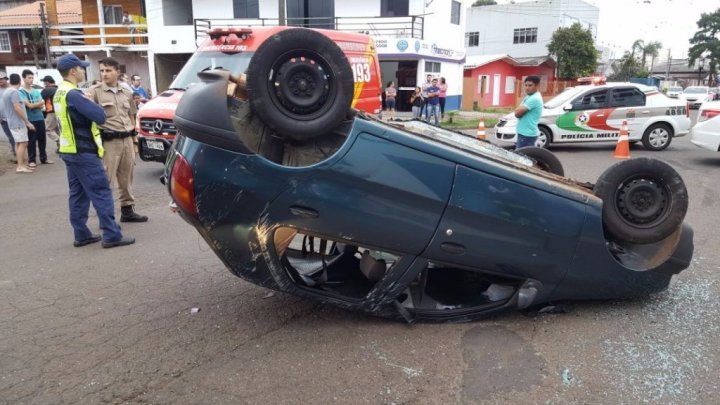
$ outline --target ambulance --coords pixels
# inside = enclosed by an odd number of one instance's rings
[[[238,75],[245,72],[252,58],[260,45],[278,33],[291,27],[278,26],[274,27],[230,28],[216,28],[208,32],[208,37],[180,71],[169,88],[149,101],[139,110],[136,125],[139,143],[139,155],[142,160],[165,163],[168,151],[178,131],[173,121],[173,117],[178,103],[187,89],[199,81],[197,74],[202,71],[217,69],[229,70],[231,74]],[[350,62],[355,82],[352,107],[370,114],[379,114],[381,110],[381,97],[382,89],[379,63],[374,40],[367,35],[329,30],[313,30],[320,32],[338,45]],[[290,67],[285,63],[282,67],[291,74],[296,70],[298,75],[304,75],[303,70]],[[297,60],[298,64],[316,62],[314,61]],[[304,44],[298,44],[299,49]]]

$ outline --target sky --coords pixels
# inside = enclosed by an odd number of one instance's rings
[[[686,58],[689,45],[689,40],[698,29],[696,24],[702,13],[712,12],[720,8],[720,0],[582,0],[600,8],[597,44],[610,48],[613,52],[615,57],[621,57],[625,51],[629,51],[632,44],[636,39],[641,39],[645,42],[659,41],[663,45],[660,54],[660,59],[665,59],[670,48],[672,59]],[[500,4],[510,3],[510,0],[495,0]],[[527,0],[516,0],[521,3]]]

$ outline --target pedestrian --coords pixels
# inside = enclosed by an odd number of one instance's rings
[[[526,95],[521,103],[515,110],[514,114],[517,119],[518,117],[516,149],[528,146],[534,146],[539,133],[538,125],[543,109],[543,101],[540,92],[538,91],[540,80],[539,76],[529,76],[525,79],[524,84]]]
[[[420,119],[421,117],[422,110],[424,103],[424,99],[422,95],[422,91],[421,87],[416,87],[414,92],[415,93],[411,95],[410,100],[412,107],[412,119]]]
[[[393,81],[388,82],[385,90],[386,96],[386,106],[388,113],[388,120],[391,120],[395,118],[395,112],[396,102],[397,90]]]
[[[21,82],[20,75],[14,73],[10,75],[10,87],[6,89],[3,95],[3,100],[4,116],[7,121],[7,124],[15,143],[15,153],[17,161],[16,173],[32,173],[34,169],[26,165],[25,159],[27,150],[28,139],[28,132],[35,129],[33,125],[27,117],[25,106],[19,94],[19,90]]]
[[[102,241],[102,248],[109,248],[133,244],[134,238],[124,237],[115,219],[112,192],[101,160],[104,154],[104,150],[97,124],[104,124],[106,117],[103,109],[86,97],[82,91],[77,88],[77,83],[85,81],[85,70],[90,64],[70,53],[58,58],[57,67],[64,80],[59,86],[54,98],[54,110],[59,121],[60,135],[60,156],[66,165],[69,188],[69,200],[70,222],[74,232],[74,246],[79,247]],[[103,236],[93,234],[87,226],[88,213],[91,201],[95,209]]]
[[[99,126],[105,152],[103,160],[111,186],[117,184],[118,198],[121,209],[120,222],[146,222],[149,217],[137,214],[134,210],[135,201],[132,191],[133,172],[135,163],[135,155],[138,142],[135,131],[135,116],[137,112],[132,93],[118,83],[120,63],[112,58],[106,58],[99,61],[102,83],[90,89],[89,94],[92,100],[104,108],[107,120]]]
[[[426,82],[422,83],[421,87],[423,100],[425,101],[425,102],[422,109],[421,114],[425,116],[425,121],[428,121],[428,113],[427,108],[428,94],[427,90],[432,84],[432,75],[428,74],[426,78]]]
[[[10,146],[11,153],[14,157],[10,160],[14,163],[17,163],[17,160],[15,156],[15,143],[12,135],[8,126],[7,121],[4,115],[3,94],[8,89],[9,85],[8,81],[9,79],[5,71],[0,71],[0,125],[3,131],[9,142]]]
[[[439,95],[440,89],[437,84],[438,84],[438,79],[432,79],[431,86],[427,88],[426,111],[426,118],[427,122],[430,122],[430,117],[434,117],[434,124],[439,127],[439,118],[440,114],[439,103]]]
[[[122,25],[126,25],[129,33],[130,35],[130,44],[135,44],[135,37],[134,35],[136,31],[136,27],[134,22],[132,18],[129,14],[128,12],[124,12],[123,17],[121,23]]]
[[[440,78],[439,86],[438,86],[440,90],[439,93],[439,103],[440,107],[441,119],[444,119],[446,99],[447,95],[447,89],[448,87],[446,83],[446,79],[443,77]]]
[[[143,103],[148,101],[149,97],[147,91],[143,88],[141,84],[142,80],[140,76],[136,74],[131,76],[131,81],[130,85],[133,94],[137,94],[141,96]]]
[[[131,86],[128,80],[128,78],[127,74],[123,73],[118,76],[118,79],[119,85],[127,89],[132,94],[133,91]],[[102,80],[100,81],[96,81],[96,84],[101,84]]]
[[[57,120],[54,112],[53,101],[54,96],[57,90],[57,86],[53,77],[48,75],[41,80],[44,84],[44,88],[41,92],[41,96],[44,101],[45,111],[44,109],[45,119],[45,125],[47,138],[56,143],[56,147],[59,151],[59,137]]]
[[[19,90],[20,96],[26,108],[27,117],[34,126],[34,130],[29,130],[28,153],[28,167],[36,167],[38,151],[41,164],[53,164],[54,162],[48,159],[46,148],[46,136],[45,123],[42,109],[45,104],[39,90],[33,87],[34,79],[34,74],[30,69],[26,69],[21,72],[23,84]]]

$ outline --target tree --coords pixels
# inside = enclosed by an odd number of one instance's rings
[[[643,50],[643,67],[647,67],[646,57],[647,59],[648,55],[651,59],[651,63],[650,67],[648,71],[652,72],[654,65],[655,59],[659,56],[659,52],[662,48],[662,42],[654,41],[646,44]]]
[[[589,29],[584,29],[580,23],[575,23],[571,26],[566,28],[560,28],[553,33],[551,40],[547,47],[551,56],[554,56],[557,62],[557,75],[560,80],[573,80],[579,77],[591,75],[595,70],[597,66],[598,52],[595,47],[592,34]]]
[[[690,40],[691,46],[688,51],[689,61],[690,65],[694,65],[697,60],[702,57],[709,62],[709,84],[715,84],[717,76],[717,68],[720,63],[720,8],[712,13],[703,13],[697,23],[699,29]]]
[[[612,66],[614,73],[608,76],[608,81],[628,81],[632,77],[647,77],[647,72],[643,71],[638,60],[634,56],[632,52],[625,52],[622,58],[612,63]]]
[[[634,41],[631,47],[631,57],[635,59],[635,55],[638,50],[641,54],[642,53],[645,47],[644,41],[640,39]]]
[[[35,67],[39,69],[39,58],[40,50],[44,48],[44,41],[43,32],[40,27],[33,27],[30,31],[30,36],[26,39],[26,43],[28,50],[32,53],[34,60]]]
[[[477,7],[491,5],[497,5],[497,2],[494,0],[476,0],[472,5],[472,7]]]

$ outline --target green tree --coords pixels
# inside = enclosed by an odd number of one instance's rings
[[[691,46],[688,51],[689,61],[690,65],[694,65],[696,61],[702,57],[709,63],[709,82],[714,83],[717,77],[717,68],[720,63],[720,8],[712,13],[703,13],[697,23],[699,29],[690,40]]]
[[[633,52],[625,52],[622,58],[612,63],[613,73],[608,76],[608,81],[628,81],[632,77],[647,77],[648,73],[643,70],[638,59],[634,56]]]
[[[26,44],[29,50],[33,55],[35,67],[39,69],[39,58],[40,50],[44,48],[44,38],[42,29],[39,27],[34,27],[30,29],[30,34],[28,38],[26,38]]]
[[[648,55],[651,59],[651,63],[650,67],[648,71],[651,73],[654,67],[655,59],[659,56],[659,52],[662,48],[662,43],[657,41],[653,41],[646,44],[643,49],[643,67],[647,67],[646,57],[647,59]]]
[[[551,56],[554,56],[557,62],[557,75],[560,80],[573,80],[579,77],[591,75],[595,70],[597,66],[598,52],[595,47],[592,34],[589,29],[584,29],[580,23],[575,23],[571,26],[566,28],[560,28],[553,33],[551,40],[547,47]]]
[[[645,47],[645,44],[643,40],[639,39],[634,41],[631,47],[631,57],[635,59],[636,53],[637,52],[642,53]]]
[[[476,0],[472,5],[472,7],[486,6],[489,5],[495,5],[498,3],[494,0]]]

